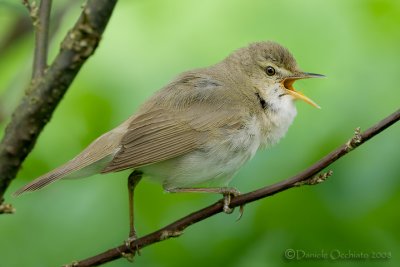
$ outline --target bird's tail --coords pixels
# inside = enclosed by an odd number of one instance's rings
[[[127,121],[111,131],[104,134],[91,143],[89,146],[73,159],[65,164],[37,178],[30,183],[17,190],[14,194],[16,196],[29,191],[36,191],[60,179],[77,178],[90,176],[101,172],[105,168],[117,151],[118,151],[121,139],[128,125],[129,121]]]
[[[101,172],[102,169],[107,165],[110,160],[110,156],[107,156],[99,160],[92,163],[86,163],[79,162],[76,158],[57,168],[39,177],[17,190],[13,195],[17,196],[26,192],[39,190],[40,189],[60,179],[66,179],[87,177]]]

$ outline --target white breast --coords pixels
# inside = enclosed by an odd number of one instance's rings
[[[210,140],[203,149],[197,150],[177,158],[142,167],[141,170],[148,174],[151,179],[162,183],[165,189],[181,187],[208,186],[227,186],[227,185],[237,170],[247,161],[254,156],[261,143],[261,138],[260,123],[254,116],[245,127],[226,136],[221,140]]]
[[[296,113],[293,103],[288,103],[288,106],[284,107],[288,112],[282,112],[267,114],[263,117],[252,117],[245,127],[231,133],[221,140],[209,140],[204,148],[173,159],[146,166],[140,168],[149,178],[163,184],[164,189],[209,186],[216,187],[227,186],[233,176],[243,164],[253,157],[259,148],[276,143],[286,132],[294,118]]]
[[[261,120],[260,126],[262,127],[261,147],[264,148],[275,144],[285,135],[297,114],[297,111],[293,101],[290,97],[284,97],[281,99],[279,99],[279,103],[269,103],[274,106],[274,109],[268,110],[267,109],[265,113]]]

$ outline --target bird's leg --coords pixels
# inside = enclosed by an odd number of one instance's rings
[[[240,193],[236,188],[230,187],[218,187],[214,188],[178,188],[168,189],[165,191],[172,193],[188,192],[192,192],[197,193],[195,192],[206,193],[213,193],[222,194],[224,198],[223,207],[223,211],[228,214],[232,213],[234,209],[233,209],[229,207],[231,200],[231,198],[240,195]],[[238,219],[240,219],[243,213],[244,209],[244,205],[240,205],[240,214]]]
[[[136,241],[137,237],[136,231],[134,227],[134,192],[135,188],[139,182],[142,178],[143,173],[141,171],[135,170],[129,175],[128,180],[129,211],[129,224],[130,228],[129,237],[127,241],[126,240],[126,244],[130,249],[130,245],[135,239]]]

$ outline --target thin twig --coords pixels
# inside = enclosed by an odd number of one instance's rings
[[[35,47],[33,64],[32,79],[34,80],[42,77],[47,66],[48,44],[49,38],[50,16],[52,0],[41,0],[40,3],[38,13],[38,20],[35,26]]]
[[[20,86],[16,86],[15,84],[21,84],[18,82],[22,79],[20,78],[25,79],[26,67],[24,66],[18,70],[13,77],[0,96],[0,124],[10,117],[11,113],[18,103],[13,103],[16,101],[10,101],[11,98],[16,95],[22,96],[25,88]],[[19,16],[14,25],[12,25],[11,29],[4,38],[0,40],[0,58],[9,52],[8,50],[14,48],[16,43],[20,41],[23,37],[32,31],[32,22],[31,18],[25,15],[17,14]],[[61,22],[67,11],[71,6],[71,2],[66,2],[62,6],[55,10],[54,15],[52,17],[52,25],[51,30],[49,33],[49,43],[59,28],[61,24]],[[27,82],[23,84],[30,84]]]
[[[19,105],[14,112],[11,120],[6,129],[3,139],[0,144],[0,204],[4,193],[12,180],[14,179],[22,163],[33,147],[41,131],[50,119],[53,112],[79,71],[82,66],[86,61],[95,51],[99,43],[102,34],[108,22],[117,1],[118,0],[89,0],[83,10],[80,17],[74,26],[68,33],[62,42],[60,51],[41,79],[37,82],[31,84],[27,90]]]
[[[358,127],[353,138],[327,155],[311,166],[302,172],[290,178],[277,183],[233,198],[229,207],[237,207],[275,194],[294,187],[304,184],[317,184],[323,181],[332,174],[330,170],[327,174],[318,175],[322,170],[340,158],[378,134],[396,122],[400,119],[400,110],[398,110],[361,134]],[[180,236],[186,228],[191,225],[206,219],[223,211],[223,202],[219,201],[207,207],[192,213],[154,232],[140,238],[131,243],[130,249],[124,244],[108,250],[95,256],[65,266],[83,267],[84,266],[95,266],[118,259],[137,250],[158,242],[174,237]]]
[[[35,27],[37,26],[39,22],[37,21],[39,20],[38,16],[39,10],[36,1],[22,0],[22,3],[27,9],[31,18],[33,26]]]

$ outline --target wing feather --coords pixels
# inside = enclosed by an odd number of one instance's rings
[[[154,95],[131,121],[126,132],[121,141],[119,150],[111,161],[101,172],[105,173],[135,168],[177,157],[203,147],[206,141],[214,135],[219,134],[223,135],[232,130],[239,129],[242,125],[243,119],[240,114],[244,114],[239,95],[228,98],[221,92],[225,85],[221,82],[212,78],[209,74],[186,73]]]
[[[176,157],[194,150],[202,144],[203,137],[205,133],[197,130],[192,127],[186,122],[170,112],[164,109],[159,109],[156,111],[152,111],[147,114],[138,116],[133,120],[121,142],[121,148],[107,167],[102,172],[104,173],[139,167],[156,162]]]

